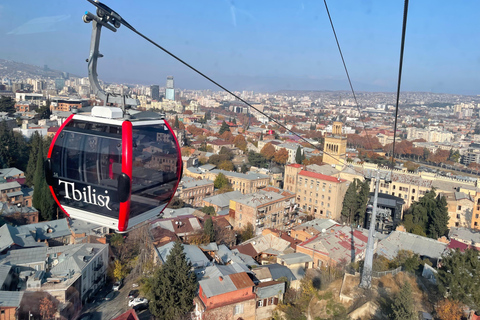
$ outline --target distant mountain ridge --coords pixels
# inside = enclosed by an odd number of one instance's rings
[[[63,73],[62,71],[55,70],[49,69],[45,70],[44,67],[41,67],[33,65],[4,59],[0,59],[0,78],[9,78],[13,80],[17,79],[36,78],[48,78],[53,79],[57,78],[62,77]],[[76,75],[70,74],[70,76],[77,77]]]

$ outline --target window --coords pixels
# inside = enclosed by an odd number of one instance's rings
[[[393,190],[397,189],[396,188],[395,184],[394,186],[393,184]]]
[[[477,220],[479,218],[479,214],[476,214],[475,217]]]
[[[243,314],[243,304],[237,304],[239,305],[235,305],[234,314],[235,315],[239,314]]]
[[[239,220],[242,220],[242,214],[239,214]]]
[[[412,189],[412,193],[415,193],[415,189]]]
[[[463,208],[459,205],[457,209],[457,210],[461,210]]]
[[[457,219],[460,219],[460,214],[458,214],[456,215]]]
[[[258,301],[257,302],[257,307],[263,307],[263,299],[262,299]]]

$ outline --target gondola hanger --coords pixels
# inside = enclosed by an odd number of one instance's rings
[[[46,162],[46,179],[55,200],[67,216],[108,227],[118,232],[125,232],[138,225],[161,214],[173,197],[182,175],[182,163],[179,143],[171,127],[162,115],[151,112],[141,112],[131,108],[139,105],[138,100],[123,95],[114,95],[106,93],[99,84],[97,72],[97,59],[104,56],[99,53],[100,36],[102,26],[114,32],[123,24],[128,24],[115,12],[106,6],[98,2],[89,1],[97,7],[97,15],[86,12],[82,20],[87,23],[92,22],[92,34],[89,59],[87,59],[89,80],[95,95],[105,102],[102,106],[94,106],[90,113],[73,112],[65,121],[56,134],[51,144]]]

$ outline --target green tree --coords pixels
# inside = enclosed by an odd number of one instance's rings
[[[442,195],[436,195],[436,194],[433,188],[417,201],[412,204],[405,214],[404,219],[404,224],[408,232],[419,234],[426,234],[428,237],[436,239],[446,234],[448,230],[448,224],[449,218],[446,198]]]
[[[26,179],[26,183],[28,186],[32,186],[37,163],[37,158],[39,151],[39,149],[42,145],[42,138],[39,133],[35,131],[32,136],[30,142],[30,153],[26,171],[25,174]]]
[[[42,219],[47,221],[51,220],[54,216],[56,209],[56,204],[50,191],[46,183],[45,176],[44,163],[43,146],[43,142],[39,146],[39,150],[37,158],[36,168],[34,177],[33,182],[34,186],[34,190],[32,203],[35,208],[40,212]]]
[[[248,172],[248,168],[246,164],[244,164],[246,163],[242,164],[241,169],[241,173],[246,173]]]
[[[358,208],[358,205],[356,200],[357,196],[357,183],[358,179],[354,179],[354,181],[350,183],[349,187],[348,187],[344,197],[343,202],[341,213],[343,220],[345,220],[349,223],[351,223]]]
[[[36,113],[39,115],[40,119],[50,119],[51,113],[50,107],[51,103],[50,100],[47,100],[46,105],[41,107],[37,108]]]
[[[15,100],[9,97],[1,96],[0,99],[0,112],[5,112],[9,114],[7,115],[13,115],[14,112],[15,114]]]
[[[303,155],[301,146],[298,146],[296,152],[295,160],[297,164],[302,164],[302,163],[305,158],[305,156]]]
[[[222,135],[224,132],[229,131],[230,131],[230,127],[228,125],[225,121],[223,121],[221,126],[219,130],[219,135]]]
[[[436,276],[439,290],[445,296],[447,296],[451,299],[459,301],[478,311],[480,308],[480,290],[477,289],[480,287],[480,252],[474,249],[467,249],[463,252],[458,250],[450,251],[448,254],[444,255],[440,267]]]
[[[256,167],[263,168],[267,166],[267,159],[262,155],[253,151],[250,151],[248,155],[248,160],[251,165]]]
[[[215,241],[215,230],[212,219],[210,216],[205,220],[204,227],[204,234],[208,236],[209,237],[209,241],[211,242]]]
[[[226,160],[219,164],[218,168],[222,170],[229,171],[233,171],[234,169],[234,163],[233,165],[232,161]]]
[[[341,214],[342,214],[343,219],[349,223],[355,222],[362,225],[365,219],[366,206],[369,198],[370,190],[370,180],[366,180],[362,182],[358,179],[354,179],[347,189],[343,202]]]
[[[222,173],[219,173],[215,179],[214,182],[214,187],[218,189],[222,189],[222,188],[230,186],[230,184],[227,177]]]
[[[243,242],[248,240],[254,237],[254,230],[253,225],[249,222],[243,229],[240,234],[241,241]]]
[[[175,115],[174,126],[174,128],[179,128],[180,126],[179,122],[178,115]]]
[[[392,307],[392,312],[390,318],[394,320],[417,320],[418,318],[417,313],[416,315],[411,285],[407,280],[397,295],[393,302]]]
[[[192,270],[192,266],[191,262],[187,261],[181,242],[176,241],[163,266],[156,271],[153,279],[152,288],[152,294],[153,298],[149,305],[150,312],[156,317],[160,319],[171,320],[178,319],[183,316],[192,311],[194,306],[193,301],[195,297],[197,289],[197,282],[195,274]]]
[[[211,216],[215,216],[216,214],[215,208],[212,206],[205,206],[199,211],[201,211],[206,214]]]

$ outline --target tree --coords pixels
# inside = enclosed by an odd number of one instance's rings
[[[33,181],[34,185],[34,190],[32,203],[35,208],[39,211],[43,220],[48,221],[52,220],[56,210],[56,204],[50,191],[46,183],[45,177],[44,160],[43,144],[40,144],[38,153],[36,166],[35,173]]]
[[[11,115],[16,112],[15,107],[15,100],[9,97],[1,96],[0,99],[0,112],[5,112]]]
[[[213,222],[211,217],[209,217],[205,220],[204,227],[204,234],[208,236],[209,237],[209,241],[211,242],[215,241],[215,232]]]
[[[320,165],[324,164],[323,161],[323,156],[317,155],[319,156],[312,156],[309,158],[304,160],[303,163],[303,164],[308,165],[315,164]],[[347,160],[348,162],[348,159]]]
[[[228,125],[225,121],[223,121],[221,126],[219,130],[219,135],[221,135],[225,132],[227,131],[231,131],[229,126]]]
[[[234,170],[234,166],[232,162],[228,160],[226,160],[219,164],[218,168],[224,170],[228,171],[232,171]]]
[[[174,209],[178,209],[183,207],[184,205],[184,201],[180,198],[176,196],[171,200],[171,201],[168,206],[168,208]]]
[[[194,306],[193,301],[195,297],[198,285],[195,274],[192,270],[192,266],[191,262],[187,261],[186,256],[183,250],[183,245],[177,241],[173,246],[165,262],[162,267],[156,270],[152,283],[152,294],[153,298],[150,302],[149,307],[150,312],[156,317],[160,319],[171,320],[177,319],[192,311]]]
[[[120,261],[121,260],[115,260],[114,267],[114,278],[117,280],[121,280],[125,278],[128,274],[128,271],[126,265],[122,264]]]
[[[263,168],[267,166],[267,159],[262,155],[253,151],[250,151],[248,155],[248,160],[251,165],[256,167]]]
[[[39,106],[41,107],[37,108],[36,113],[39,115],[40,119],[50,119],[51,113],[50,106],[51,102],[48,99],[45,106]]]
[[[241,241],[243,242],[248,240],[254,237],[254,230],[253,225],[249,222],[243,229],[240,234]]]
[[[436,311],[437,317],[441,320],[461,320],[463,314],[462,309],[462,305],[460,302],[446,298],[438,302],[435,308],[435,313]]]
[[[284,148],[282,148],[275,152],[274,157],[274,161],[280,164],[286,164],[288,160],[289,155],[287,150]]]
[[[246,163],[242,164],[241,169],[241,173],[246,173],[248,172],[248,168],[246,164],[244,164]]]
[[[404,217],[404,224],[408,232],[412,232],[415,230],[415,234],[425,234],[431,238],[436,239],[446,234],[448,230],[448,224],[449,218],[446,198],[442,195],[437,196],[433,188],[417,201],[414,202],[407,211]]]
[[[227,156],[226,159],[228,160],[232,160],[234,158],[234,154],[233,153],[230,149],[226,147],[222,147],[220,151],[219,150],[219,155],[223,155]]]
[[[370,190],[369,179],[362,182],[358,179],[354,179],[354,180],[349,186],[346,191],[342,206],[342,210],[341,212],[343,219],[349,223],[355,222],[362,225],[365,219],[365,215],[366,207],[369,197]]]
[[[301,146],[298,146],[296,152],[295,160],[297,164],[302,164],[302,163],[305,158],[304,154],[303,154]]]
[[[260,154],[264,156],[266,160],[272,160],[274,156],[275,152],[275,147],[270,143],[268,143],[261,149]]]
[[[394,320],[414,320],[418,319],[415,309],[411,286],[409,281],[406,281],[404,285],[401,288],[399,292],[393,302],[392,307],[392,312],[390,318]]]
[[[205,206],[199,211],[201,211],[206,214],[211,216],[215,216],[216,214],[215,208],[212,206]]]
[[[471,308],[478,310],[480,309],[480,290],[478,290],[480,283],[480,252],[474,249],[467,249],[463,252],[456,250],[450,251],[448,254],[444,255],[440,267],[436,276],[439,290],[443,295],[447,295],[451,299],[459,301],[467,305]]]
[[[55,305],[53,301],[47,297],[44,297],[40,302],[39,307],[39,311],[42,317],[42,319],[52,319],[57,311]]]
[[[230,186],[230,182],[229,182],[227,177],[222,173],[219,173],[215,179],[214,182],[214,187],[218,189],[222,189],[222,188]]]
[[[175,115],[174,126],[174,128],[179,128],[180,126],[179,122],[178,115]]]
[[[30,142],[30,153],[26,171],[25,173],[26,181],[25,183],[29,186],[32,186],[33,184],[34,175],[36,171],[37,158],[39,151],[39,149],[42,145],[42,138],[38,132],[39,131],[35,131],[32,136]]]
[[[247,143],[244,136],[240,134],[236,136],[233,142],[236,147],[245,152],[246,152],[247,148]]]

